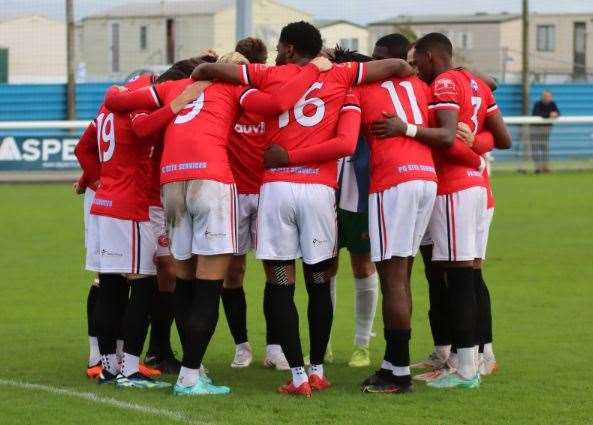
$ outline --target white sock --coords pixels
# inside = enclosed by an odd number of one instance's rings
[[[457,350],[458,360],[459,364],[457,369],[457,373],[464,378],[467,379],[473,378],[477,372],[477,367],[475,361],[474,347],[468,348],[458,348]]]
[[[97,363],[101,361],[101,356],[98,344],[98,340],[97,337],[95,337],[89,336],[89,359],[88,363],[89,367],[92,366],[96,365]]]
[[[410,366],[404,367],[393,366],[393,368],[392,370],[394,375],[397,376],[406,376],[411,375]]]
[[[192,369],[182,366],[178,377],[177,384],[184,387],[190,387],[195,385],[198,381],[200,374],[200,369]]]
[[[119,372],[119,367],[117,357],[115,353],[111,354],[103,355],[101,357],[101,362],[104,370],[105,370],[114,375],[117,375]]]
[[[126,353],[123,354],[122,370],[122,374],[127,377],[139,371],[139,357]]]
[[[280,345],[276,344],[271,344],[266,346],[266,355],[268,356],[272,356],[278,354],[282,352],[282,349]]]
[[[247,342],[239,344],[236,345],[236,349],[239,350],[251,351],[251,348],[249,343]]]
[[[485,345],[484,343],[484,348],[483,353],[486,358],[494,359],[495,357],[493,350],[493,346],[492,343],[486,343]]]
[[[291,368],[292,376],[292,381],[295,388],[298,387],[305,382],[308,382],[308,377],[305,371],[304,367],[294,367],[296,368]]]
[[[321,378],[323,378],[324,375],[323,364],[319,364],[321,365],[310,365],[309,370],[309,376],[312,375],[316,375]]]
[[[123,349],[124,345],[124,341],[120,339],[119,338],[116,342],[116,354],[118,358],[118,360],[120,363],[123,359],[124,352]]]
[[[356,318],[355,345],[360,346],[369,346],[377,304],[378,296],[378,275],[376,272],[366,278],[360,279],[355,278],[356,304]]]
[[[435,352],[441,360],[446,361],[448,358],[451,352],[451,345],[446,345],[442,346],[435,346]]]
[[[336,286],[337,276],[334,276],[330,278],[330,296],[332,301],[332,305],[334,313],[335,313],[336,308],[337,296],[337,290]]]
[[[393,371],[394,367],[389,361],[385,360],[384,359],[381,365],[381,368],[384,369]]]

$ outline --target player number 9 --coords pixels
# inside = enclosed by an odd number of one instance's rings
[[[105,115],[105,113],[101,113],[97,118],[97,136],[99,157],[101,162],[108,162],[113,156],[116,143],[115,137],[114,114],[112,113]],[[108,145],[106,150],[103,150],[103,143]]]
[[[294,105],[293,112],[294,116],[298,124],[305,127],[313,127],[321,122],[325,113],[325,105],[322,99],[315,97],[307,99],[307,97],[312,91],[322,89],[323,83],[319,82],[315,82],[306,92],[300,100]],[[287,111],[279,116],[279,128],[283,128],[288,125],[290,120],[289,111]],[[304,110],[307,105],[311,105],[315,106],[315,113],[311,116],[304,115]]]

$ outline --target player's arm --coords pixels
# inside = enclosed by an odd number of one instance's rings
[[[345,103],[342,108],[335,137],[320,143],[307,147],[287,151],[279,145],[270,145],[266,150],[264,154],[264,165],[268,168],[279,167],[289,165],[303,165],[312,161],[319,162],[335,160],[353,154],[356,148],[361,124],[361,114],[360,107],[355,103]]]
[[[203,82],[197,82],[187,86],[172,102],[152,112],[143,111],[132,114],[131,121],[131,125],[132,129],[138,138],[143,139],[147,138],[162,131],[186,105],[194,100],[203,92],[204,86]]]
[[[303,96],[308,89],[317,79],[320,73],[328,70],[332,68],[332,63],[326,58],[318,57],[302,68],[300,72],[280,87],[272,92],[263,92],[252,88],[246,90],[241,96],[240,101],[241,107],[247,111],[265,115],[278,115],[292,108]]]
[[[99,180],[101,164],[99,160],[99,156],[97,140],[97,130],[95,121],[93,121],[85,130],[81,136],[75,148],[74,153],[77,158],[83,173],[79,182],[79,184],[83,184],[85,188],[94,180]]]
[[[242,79],[240,76],[241,66],[234,64],[210,63],[202,63],[195,68],[191,75],[191,78],[196,81],[206,81],[219,80],[233,84],[242,84]]]
[[[112,86],[107,92],[104,101],[105,107],[111,111],[124,113],[136,110],[153,110],[162,106],[162,102],[156,86],[153,85],[141,88],[136,90],[129,90],[120,86]]]
[[[446,148],[452,146],[456,135],[458,116],[458,111],[454,109],[444,109],[436,111],[437,126],[432,128],[419,126],[412,124],[408,124],[392,113],[383,112],[384,118],[373,122],[370,127],[371,133],[377,137],[382,138],[405,136],[413,138],[431,147],[438,148]]]
[[[397,78],[403,78],[408,77],[414,74],[414,70],[410,64],[401,59],[390,58],[388,59],[379,60],[358,64],[363,68],[357,82],[358,84],[365,83],[369,83],[383,80],[394,77]]]
[[[485,127],[490,133],[491,131],[494,141],[494,147],[497,149],[507,149],[511,148],[512,144],[512,138],[504,121],[502,115],[498,109],[496,112],[491,114],[487,115],[485,122]]]

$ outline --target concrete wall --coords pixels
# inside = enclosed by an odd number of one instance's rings
[[[358,51],[364,54],[369,54],[369,33],[368,29],[345,23],[338,23],[338,24],[327,26],[320,29],[324,42],[324,46],[329,47],[333,47],[340,42],[341,39],[358,39]]]
[[[64,82],[66,78],[66,28],[64,23],[39,16],[28,16],[0,22],[0,46],[9,48],[9,83],[48,82]]]

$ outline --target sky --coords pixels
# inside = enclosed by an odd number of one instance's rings
[[[279,0],[285,3],[313,13],[317,19],[345,19],[364,24],[374,20],[378,20],[402,14],[406,15],[417,14],[464,14],[480,12],[506,12],[516,13],[520,11],[521,0],[365,0]],[[33,13],[48,15],[54,17],[64,17],[64,0],[0,0],[0,18]],[[530,8],[535,12],[588,12],[593,13],[593,0],[530,0]],[[132,2],[159,1],[161,0],[75,0],[75,5],[77,18],[114,6]]]

